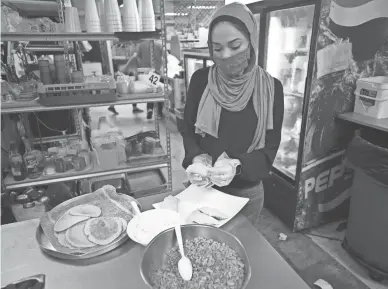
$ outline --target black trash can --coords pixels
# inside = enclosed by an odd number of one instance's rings
[[[347,151],[347,157],[349,164],[355,171],[353,184],[350,191],[351,197],[346,237],[343,244],[348,253],[369,270],[370,277],[378,282],[388,278],[388,149],[383,148],[365,140],[359,136],[356,136],[351,143]]]

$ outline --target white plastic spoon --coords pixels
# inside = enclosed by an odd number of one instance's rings
[[[181,276],[185,281],[187,281],[191,280],[193,272],[193,270],[191,262],[184,254],[183,243],[180,224],[179,224],[175,226],[175,231],[177,238],[179,249],[181,254],[181,258],[178,263],[178,269]]]

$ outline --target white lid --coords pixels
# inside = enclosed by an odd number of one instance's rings
[[[375,77],[363,78],[358,79],[357,83],[358,82],[362,83],[367,83],[377,85],[382,89],[388,89],[388,77],[386,76],[379,76]]]

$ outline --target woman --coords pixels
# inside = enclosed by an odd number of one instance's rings
[[[216,189],[234,195],[251,199],[241,212],[253,223],[256,223],[263,205],[264,195],[262,180],[268,176],[280,143],[284,108],[283,97],[283,87],[279,80],[272,78],[269,74],[256,64],[258,52],[258,27],[254,16],[245,5],[234,2],[219,9],[215,14],[209,27],[209,38],[208,43],[211,57],[215,64],[211,67],[198,70],[192,76],[188,91],[183,124],[181,130],[185,151],[183,166],[185,168],[194,163],[213,166],[209,169],[209,174],[213,183],[217,184]],[[202,185],[201,177],[197,174],[189,174],[190,181],[195,184]],[[225,151],[229,158],[218,159]]]

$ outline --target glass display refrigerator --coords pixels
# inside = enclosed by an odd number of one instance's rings
[[[274,77],[280,80],[283,85],[284,95],[284,116],[280,146],[269,178],[263,182],[265,189],[265,205],[292,229],[296,231],[316,226],[337,219],[342,218],[341,213],[347,214],[347,210],[342,207],[344,199],[341,193],[351,185],[351,178],[344,173],[341,151],[332,156],[326,157],[311,151],[311,140],[322,140],[322,132],[329,123],[325,123],[313,131],[308,130],[313,113],[327,108],[324,103],[328,101],[323,98],[317,101],[311,98],[316,80],[316,53],[319,35],[328,31],[321,31],[321,14],[323,8],[329,8],[330,1],[322,0],[280,0],[278,1],[263,1],[252,3],[247,5],[259,22],[259,48],[258,63]],[[330,139],[330,134],[324,137]]]
[[[190,81],[193,74],[196,70],[213,65],[213,61],[211,59],[210,61],[210,56],[208,48],[207,47],[205,48],[198,48],[186,49],[182,51],[184,62],[185,79],[186,93],[189,86]]]
[[[180,123],[183,118],[184,108],[186,102],[186,98],[187,92],[191,78],[194,72],[199,69],[213,65],[213,62],[210,58],[209,51],[207,47],[205,48],[199,48],[183,49],[182,51],[184,70],[184,93],[182,93],[180,98],[181,102],[181,106],[175,109],[174,113],[177,118],[177,123],[179,129]]]

